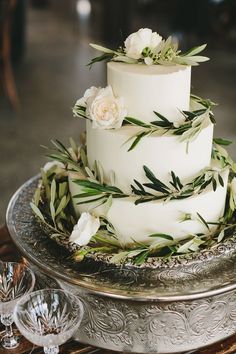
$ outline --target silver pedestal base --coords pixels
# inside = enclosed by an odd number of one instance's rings
[[[173,302],[146,302],[128,301],[117,299],[110,299],[85,293],[77,287],[60,281],[61,287],[70,291],[78,295],[82,300],[86,309],[86,316],[75,338],[82,342],[89,342],[89,344],[113,350],[138,353],[169,353],[184,352],[203,347],[222,340],[236,332],[236,292],[234,291],[216,296],[197,300]]]

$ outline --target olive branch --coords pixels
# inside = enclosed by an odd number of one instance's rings
[[[142,184],[136,180],[134,180],[134,185],[130,185],[135,196],[136,195],[140,197],[134,201],[136,205],[157,200],[161,200],[168,201],[174,199],[184,199],[190,197],[195,194],[200,194],[204,190],[211,184],[213,189],[215,192],[218,182],[223,188],[224,182],[219,171],[210,168],[203,170],[201,174],[193,179],[185,185],[181,182],[180,178],[171,170],[171,179],[168,185],[159,180],[147,166],[143,167],[146,176],[149,181],[148,183],[144,183]],[[155,194],[154,194],[149,190],[155,191]]]
[[[146,59],[149,58],[151,59],[151,64],[156,65],[177,65],[175,64],[195,66],[202,62],[209,60],[209,58],[204,56],[197,55],[202,52],[206,48],[206,44],[200,45],[202,46],[197,46],[184,53],[180,51],[176,42],[175,43],[170,35],[166,40],[162,40],[158,46],[153,50],[147,47],[143,49],[141,57],[142,58],[136,59],[131,58],[126,55],[125,48],[119,47],[116,51],[96,44],[90,44],[90,46],[98,51],[102,52],[103,54],[99,56],[92,59],[87,65],[91,68],[93,64],[103,61],[108,61],[123,62],[129,64],[146,64]]]
[[[30,205],[34,213],[50,232],[52,238],[59,235],[64,238],[68,239],[71,233],[76,222],[75,214],[73,210],[71,196],[69,192],[67,177],[62,174],[61,175],[57,173],[52,169],[46,172],[41,168],[41,178],[37,187],[34,194],[32,201]]]
[[[84,204],[97,202],[101,205],[107,203],[108,208],[112,202],[112,198],[123,198],[132,196],[136,196],[135,203],[136,205],[141,203],[164,199],[166,201],[173,199],[182,199],[187,198],[195,194],[200,194],[207,186],[212,185],[214,192],[219,184],[224,187],[223,180],[219,171],[215,169],[209,168],[204,169],[200,174],[185,185],[176,174],[171,170],[170,175],[171,179],[168,185],[164,183],[154,175],[154,174],[147,166],[143,166],[144,171],[147,178],[148,182],[142,184],[135,179],[131,187],[132,194],[125,193],[119,188],[115,186],[115,177],[112,173],[106,180],[102,165],[96,160],[93,170],[88,167],[88,162],[86,154],[86,149],[84,146],[78,147],[71,138],[71,146],[68,150],[63,144],[58,141],[52,141],[54,148],[55,149],[46,156],[65,164],[67,170],[78,172],[78,176],[72,179],[74,183],[81,187],[81,192],[73,197],[78,200],[77,204]],[[219,138],[214,140],[212,152],[212,158],[221,162],[221,168],[229,168],[236,174],[236,165],[222,146],[227,145],[231,142],[223,139]],[[154,195],[152,191],[156,191]]]
[[[180,141],[184,141],[188,143],[196,138],[198,135],[207,124],[209,122],[215,123],[214,114],[213,116],[212,107],[216,104],[208,99],[203,99],[195,95],[191,95],[191,103],[199,108],[189,111],[180,111],[182,115],[183,119],[178,122],[172,122],[158,112],[154,111],[155,116],[159,119],[153,121],[149,123],[144,122],[139,119],[131,117],[125,117],[123,121],[122,126],[126,125],[134,126],[138,127],[142,129],[128,139],[125,143],[132,142],[128,150],[129,151],[133,150],[143,138],[154,134],[159,133],[164,134],[169,133],[173,135],[180,136]],[[76,117],[85,119],[90,120],[86,115],[86,107],[76,103],[73,109],[73,115]]]
[[[83,260],[88,254],[101,253],[111,254],[112,256],[110,260],[112,263],[119,264],[132,263],[139,266],[146,262],[148,258],[161,258],[159,257],[169,258],[169,257],[186,253],[195,252],[223,241],[227,237],[229,237],[236,228],[236,224],[234,218],[231,217],[231,220],[227,220],[227,217],[223,216],[218,222],[208,222],[197,212],[196,216],[188,214],[183,216],[185,217],[180,222],[188,220],[193,220],[203,224],[206,229],[206,233],[192,234],[186,235],[180,239],[176,239],[171,235],[156,232],[147,236],[154,241],[151,245],[146,243],[138,242],[133,239],[133,244],[126,246],[117,245],[117,243],[108,244],[107,240],[93,238],[91,243],[87,246],[75,251],[72,256],[74,261],[79,262]],[[212,232],[210,228],[211,225],[216,225],[217,229]],[[235,211],[235,206],[233,211]]]
[[[125,117],[124,122],[134,126],[138,126],[144,129],[140,131],[127,140],[126,143],[133,139],[133,141],[128,150],[129,151],[133,150],[144,137],[152,135],[158,132],[162,134],[166,134],[168,132],[174,135],[181,136],[180,141],[184,141],[189,142],[195,139],[206,125],[209,122],[215,123],[214,115],[211,109],[215,104],[215,103],[207,99],[207,100],[191,94],[191,100],[201,106],[201,108],[196,110],[188,111],[179,111],[182,113],[183,119],[181,122],[172,122],[158,112],[154,111],[154,114],[160,119],[147,123],[142,121],[135,118],[129,117]]]

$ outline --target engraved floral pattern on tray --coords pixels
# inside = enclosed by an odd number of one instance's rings
[[[172,352],[178,348],[179,351],[186,350],[193,346],[198,347],[204,346],[226,337],[234,333],[236,329],[236,312],[235,308],[236,296],[235,292],[221,295],[216,298],[209,298],[191,301],[179,302],[155,303],[154,304],[148,303],[140,305],[138,302],[128,302],[120,301],[87,295],[83,297],[86,310],[86,317],[83,321],[78,339],[88,338],[91,343],[100,343],[101,346],[118,347],[125,351],[131,349],[135,352],[159,352],[163,353]]]

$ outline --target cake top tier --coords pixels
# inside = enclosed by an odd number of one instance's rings
[[[123,46],[121,46],[116,50],[109,49],[96,44],[89,44],[95,49],[102,52],[102,55],[91,60],[89,64],[91,66],[96,62],[105,60],[108,61],[116,61],[131,64],[160,65],[175,65],[177,64],[194,66],[201,62],[207,61],[209,58],[197,55],[204,50],[207,44],[195,47],[184,53],[178,48],[178,44],[173,40],[171,36],[165,40],[156,32],[152,32],[152,30],[147,28],[142,28],[135,32],[129,35],[126,39]]]
[[[128,116],[137,118],[145,122],[151,122],[155,120],[156,116],[154,112],[158,112],[172,122],[178,121],[182,121],[183,117],[182,111],[189,111],[191,75],[191,67],[179,65],[171,66],[151,65],[151,66],[132,64],[127,65],[123,63],[109,62],[107,65],[107,80],[113,91],[115,97],[123,97]]]

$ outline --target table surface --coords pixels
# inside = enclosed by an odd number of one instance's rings
[[[0,261],[20,261],[22,257],[21,256],[14,245],[11,240],[6,226],[2,226],[0,229]],[[94,353],[99,354],[114,354],[118,352],[116,352],[97,348],[91,346],[85,345],[73,340],[71,340],[66,343],[60,347],[60,353],[67,354],[90,354]],[[194,352],[194,354],[236,354],[236,334],[231,337],[220,343],[211,346],[205,349],[199,350]],[[19,346],[15,349],[9,351],[10,354],[43,354],[42,348],[37,347],[23,338],[22,338]],[[6,354],[6,350],[0,347],[0,354]],[[3,328],[4,327],[0,326],[0,334],[4,333],[3,332]]]

